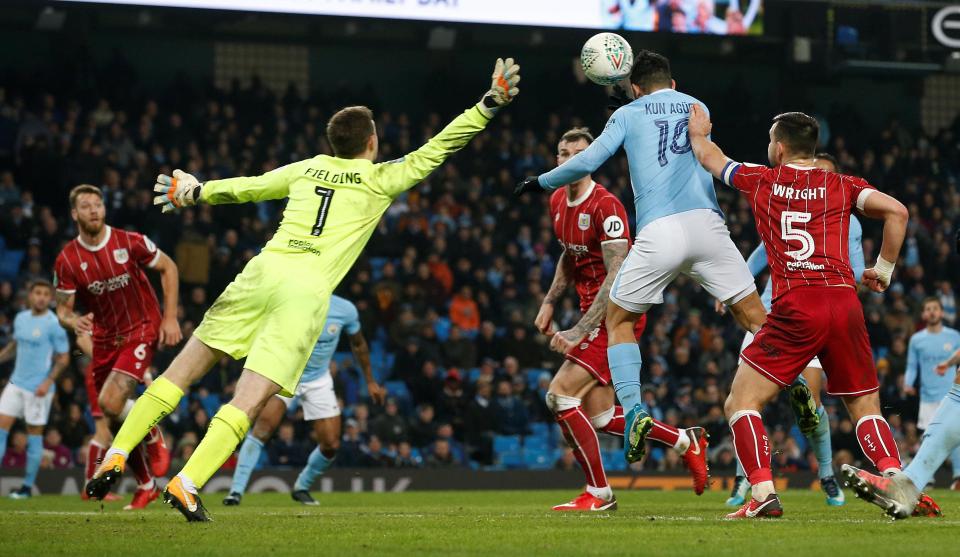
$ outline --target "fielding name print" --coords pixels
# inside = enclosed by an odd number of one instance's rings
[[[321,169],[307,168],[303,175],[313,178],[332,184],[362,184],[360,172],[332,172],[326,169]]]

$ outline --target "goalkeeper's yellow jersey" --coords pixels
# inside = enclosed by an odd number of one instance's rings
[[[201,194],[202,201],[213,205],[262,201],[289,198],[279,229],[263,250],[283,255],[284,267],[275,270],[282,273],[309,273],[328,282],[330,291],[337,286],[360,254],[383,214],[398,195],[414,186],[444,162],[446,158],[466,145],[470,139],[484,128],[489,120],[475,105],[456,118],[422,147],[393,162],[374,163],[365,159],[345,159],[322,155],[290,164],[257,177],[242,177],[205,182]]]

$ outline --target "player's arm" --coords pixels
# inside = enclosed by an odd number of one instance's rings
[[[572,261],[566,254],[566,249],[561,254],[558,260],[553,280],[542,302],[538,313],[535,319],[535,326],[542,334],[552,335],[552,319],[556,303],[566,290],[571,283],[572,269]]]
[[[905,395],[916,395],[915,384],[919,370],[920,361],[914,337],[911,337],[908,343],[906,370],[902,390]]]
[[[487,124],[500,109],[505,107],[515,98],[519,91],[517,85],[520,79],[519,67],[511,58],[497,60],[492,77],[491,87],[477,104],[463,112],[420,148],[396,160],[378,164],[375,171],[373,187],[389,197],[394,198],[420,182],[443,163],[450,156],[464,147],[474,136],[485,128]]]
[[[365,377],[367,383],[368,391],[372,400],[376,403],[381,405],[384,404],[386,396],[386,390],[381,386],[377,382],[373,375],[368,344],[362,332],[358,331],[348,335],[351,351],[359,365]]]
[[[55,298],[57,303],[56,312],[58,320],[62,327],[74,331],[78,337],[91,335],[93,328],[93,312],[82,316],[78,314],[74,311],[75,297],[75,293],[56,290]]]
[[[69,352],[59,352],[54,355],[51,370],[45,379],[37,388],[34,394],[39,397],[45,396],[49,390],[55,383],[57,379],[63,371],[69,364]]]
[[[161,251],[158,251],[157,259],[152,267],[160,276],[164,302],[163,315],[159,335],[159,344],[167,346],[174,346],[182,340],[182,333],[177,319],[179,294],[179,274],[177,265],[169,256]]]
[[[729,183],[723,176],[725,171],[729,171],[734,164],[710,138],[712,126],[709,116],[704,108],[695,103],[690,105],[690,113],[688,125],[688,132],[692,149],[697,159],[704,168],[717,179]]]
[[[945,375],[948,370],[952,368],[956,368],[960,363],[960,348],[947,359],[940,363],[936,365],[935,370],[939,375]]]
[[[541,175],[528,177],[518,184],[514,191],[515,195],[521,195],[528,192],[551,191],[572,183],[592,173],[611,157],[623,144],[626,133],[623,114],[614,113],[608,121],[603,131],[590,146],[578,153],[562,164],[550,171]]]
[[[160,174],[153,189],[158,195],[154,197],[154,205],[160,205],[164,213],[184,207],[192,206],[202,202],[213,205],[224,204],[233,204],[282,199],[288,196],[292,171],[298,168],[295,164],[282,167],[258,176],[232,178],[201,183],[192,175],[178,169],[170,176]]]
[[[871,289],[878,292],[883,292],[889,286],[894,268],[900,252],[905,235],[909,216],[908,211],[905,206],[893,197],[868,187],[861,187],[857,195],[855,203],[858,210],[867,217],[884,221],[883,230],[883,237],[878,258],[874,267],[864,271],[862,275],[862,282]]]
[[[600,325],[605,317],[610,291],[622,264],[626,257],[629,249],[629,242],[624,239],[607,241],[601,244],[603,259],[607,273],[592,304],[574,327],[566,331],[558,332],[551,342],[551,348],[559,352],[565,353],[571,349],[584,337]]]
[[[11,360],[15,357],[16,353],[16,349],[17,345],[16,340],[12,339],[0,350],[0,364],[3,364]]]

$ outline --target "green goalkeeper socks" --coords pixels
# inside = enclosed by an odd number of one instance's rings
[[[161,376],[156,379],[137,400],[129,414],[124,420],[120,429],[115,438],[111,448],[120,451],[125,455],[129,454],[143,439],[157,423],[174,410],[184,394],[175,384]]]
[[[246,413],[229,404],[224,404],[212,419],[207,432],[179,475],[190,479],[199,491],[205,484],[230,456],[245,436],[250,427],[251,423]]]

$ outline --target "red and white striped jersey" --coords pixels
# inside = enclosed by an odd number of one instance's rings
[[[625,209],[622,203],[602,186],[594,182],[577,200],[568,201],[566,188],[560,188],[553,193],[550,200],[550,212],[555,232],[573,266],[573,278],[580,301],[581,312],[586,312],[593,302],[599,289],[607,274],[603,259],[602,244],[609,242],[630,242],[630,235]]]
[[[94,313],[94,341],[104,341],[114,337],[159,328],[161,313],[157,297],[142,268],[155,266],[161,253],[153,242],[141,234],[108,227],[103,241],[97,246],[86,245],[79,237],[68,243],[57,257],[54,267],[54,282],[58,292],[74,294],[83,311]]]
[[[849,262],[849,230],[851,214],[855,208],[862,208],[866,198],[875,188],[861,178],[835,173],[812,167],[781,165],[773,168],[729,161],[721,175],[724,182],[742,192],[751,205],[758,231],[766,248],[772,280],[774,301],[790,289],[803,286],[857,286]]]

